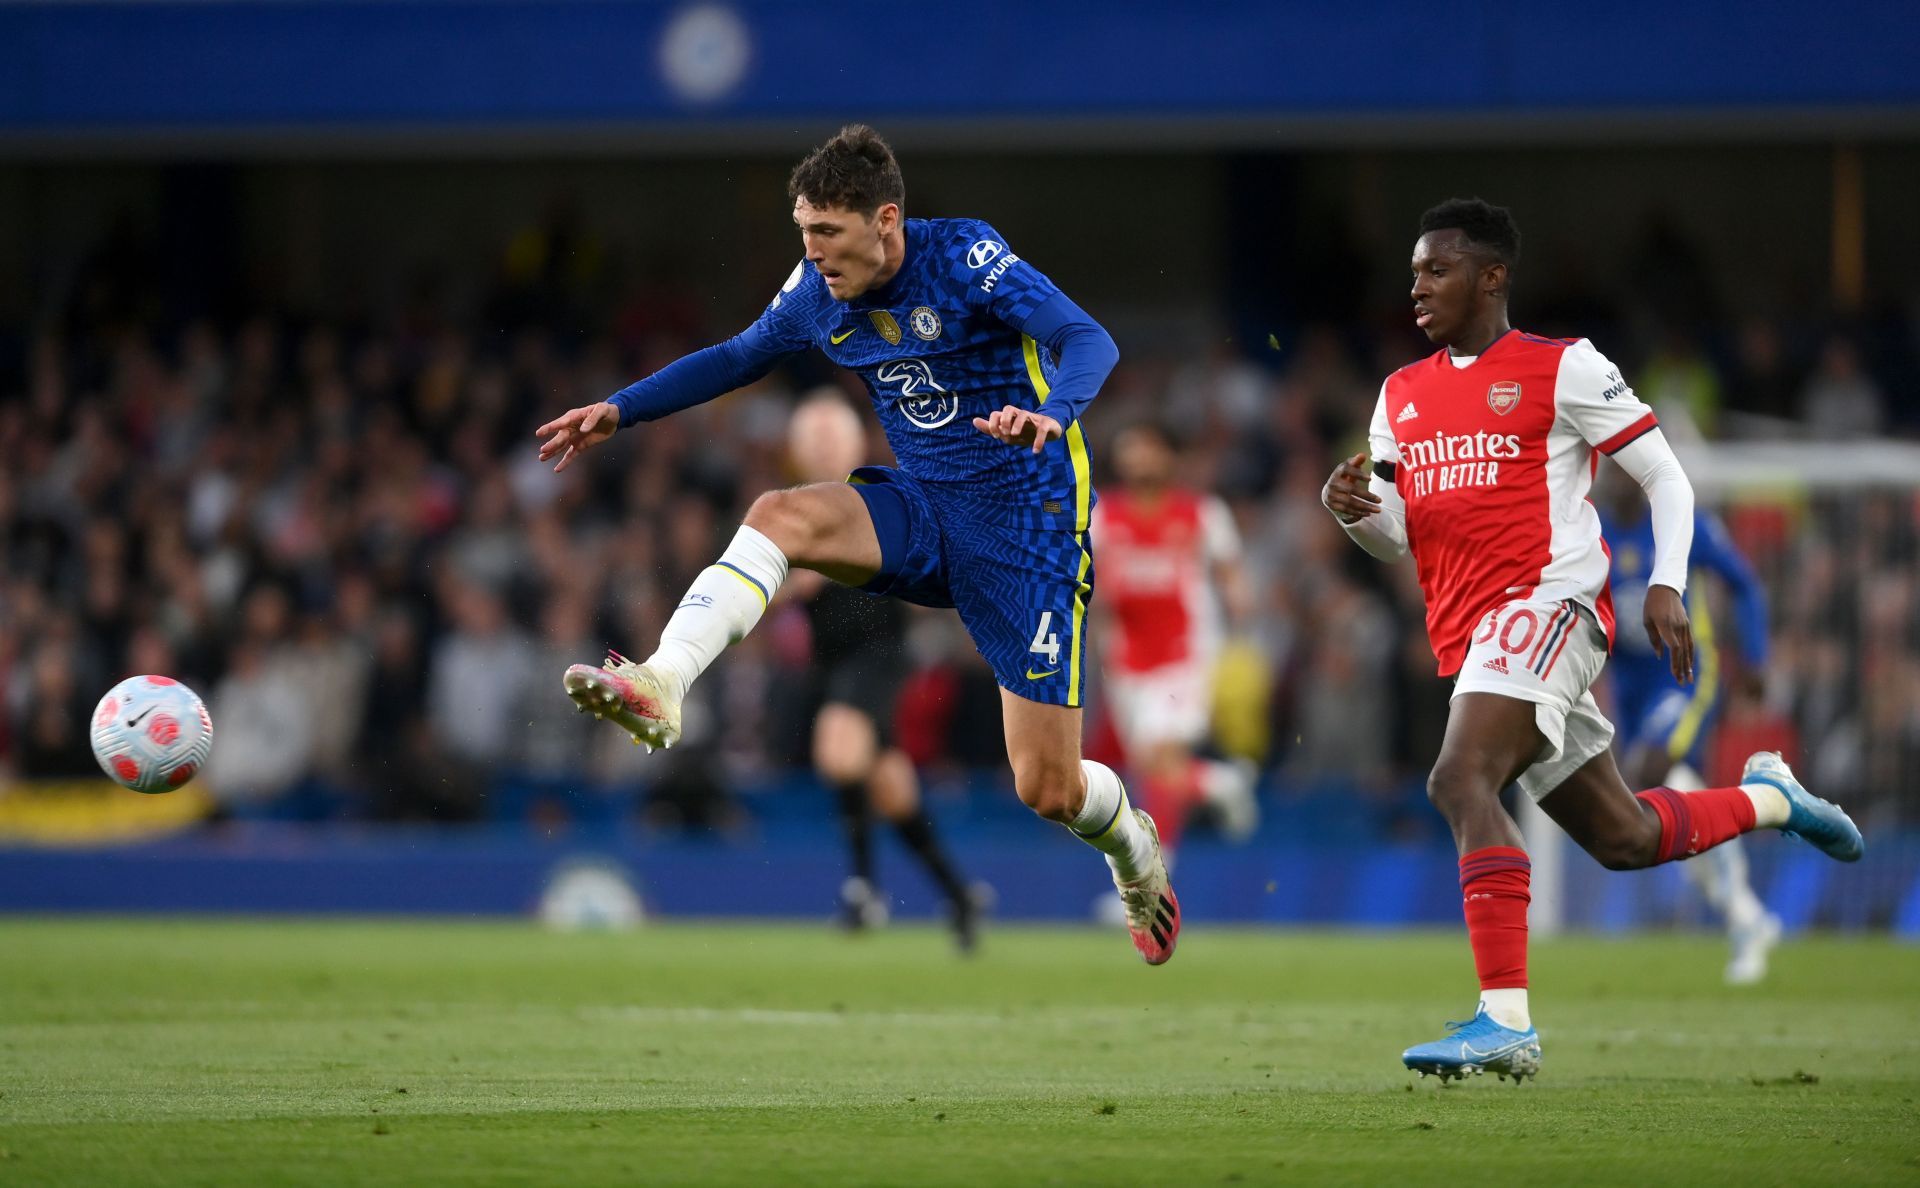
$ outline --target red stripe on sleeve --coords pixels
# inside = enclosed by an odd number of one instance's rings
[[[1601,453],[1612,455],[1629,443],[1648,432],[1659,427],[1655,414],[1651,411],[1618,433],[1599,444],[1596,448]]]

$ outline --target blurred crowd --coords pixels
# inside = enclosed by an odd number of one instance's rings
[[[613,649],[644,656],[688,581],[717,554],[756,493],[791,481],[782,456],[787,413],[804,389],[850,382],[814,358],[731,396],[616,439],[562,476],[536,460],[533,427],[727,333],[673,291],[643,291],[596,310],[509,288],[465,319],[424,307],[352,323],[271,314],[168,325],[131,303],[83,305],[17,334],[18,366],[0,370],[0,695],[0,770],[26,780],[93,775],[86,728],[94,699],[123,674],[171,673],[208,696],[218,740],[205,782],[231,814],[455,821],[519,814],[535,803],[635,805],[653,821],[724,825],[741,811],[733,791],[802,762],[806,733],[790,700],[810,654],[805,615],[780,607],[695,688],[684,748],[651,759],[574,709],[559,687],[562,670]],[[1332,461],[1361,447],[1381,376],[1427,349],[1397,321],[1392,328],[1308,326],[1249,348],[1223,340],[1203,353],[1131,345],[1087,421],[1096,458],[1116,427],[1151,415],[1184,439],[1190,480],[1226,497],[1241,526],[1261,610],[1222,686],[1233,723],[1221,743],[1261,764],[1281,791],[1336,785],[1380,800],[1389,829],[1437,748],[1449,690],[1434,675],[1411,566],[1381,567],[1351,545],[1317,501]],[[1920,616],[1915,490],[1756,498],[1723,509],[1772,589],[1776,660],[1761,697],[1736,698],[1726,714],[1727,739],[1787,745],[1811,763],[1822,788],[1874,819],[1920,816]],[[1899,353],[1820,326],[1766,322],[1637,333],[1628,317],[1608,350],[1677,436],[1854,439],[1915,431],[1886,387]],[[919,762],[934,769],[990,768],[1002,760],[995,690],[951,614],[915,613],[898,734]]]

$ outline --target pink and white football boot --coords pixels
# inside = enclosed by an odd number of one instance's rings
[[[1151,868],[1147,875],[1133,882],[1122,882],[1116,874],[1114,881],[1126,913],[1127,927],[1134,946],[1148,964],[1159,966],[1170,959],[1176,946],[1181,924],[1180,905],[1171,887],[1155,823],[1150,815],[1140,809],[1131,809],[1142,828],[1153,838],[1154,856]]]
[[[573,665],[564,675],[564,688],[583,712],[592,712],[596,718],[611,718],[628,731],[635,744],[651,750],[669,748],[681,738],[681,700],[670,693],[667,683],[655,671],[610,651],[604,666]]]

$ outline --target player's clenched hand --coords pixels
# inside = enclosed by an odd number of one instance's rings
[[[1694,650],[1690,625],[1681,595],[1669,586],[1651,585],[1648,590],[1644,606],[1644,622],[1649,640],[1655,651],[1668,657],[1674,678],[1684,684],[1692,682],[1694,673]]]
[[[1008,444],[1029,445],[1034,453],[1038,454],[1048,441],[1063,436],[1064,430],[1058,421],[1048,416],[1012,405],[1008,405],[986,417],[975,417],[972,422],[975,428]]]
[[[1364,468],[1368,456],[1362,451],[1343,461],[1334,470],[1323,488],[1322,502],[1341,522],[1351,524],[1380,511],[1380,499],[1369,490],[1369,475]]]
[[[618,430],[620,417],[618,407],[609,401],[573,409],[536,429],[536,436],[543,439],[537,456],[543,461],[559,456],[554,472],[564,471],[578,454],[608,439]]]

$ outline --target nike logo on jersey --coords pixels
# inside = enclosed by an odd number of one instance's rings
[[[1403,423],[1410,420],[1415,419],[1418,415],[1414,405],[1409,402],[1395,418],[1397,423]]]
[[[1032,680],[1040,680],[1056,674],[1061,670],[1057,668],[1037,673],[1030,669],[1025,674],[1027,679]]]
[[[830,335],[830,343],[837,345],[844,341],[857,331],[857,327],[836,335]]]

